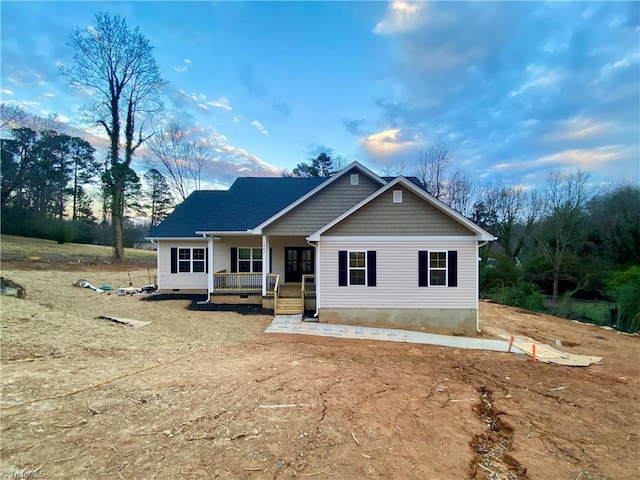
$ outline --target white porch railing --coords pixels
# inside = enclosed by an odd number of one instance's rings
[[[224,271],[213,273],[213,293],[262,293],[262,272],[250,273],[228,273]],[[267,274],[266,278],[267,284],[267,295],[273,295],[279,282],[279,275],[275,274]]]

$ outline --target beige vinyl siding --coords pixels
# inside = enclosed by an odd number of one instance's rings
[[[301,235],[308,236],[322,227],[376,191],[380,186],[357,169],[354,168],[308,199],[288,212],[265,228],[265,233],[269,235]],[[358,185],[351,185],[351,173],[359,173],[359,180]]]
[[[208,245],[206,240],[200,241],[174,241],[167,240],[158,242],[158,288],[161,290],[184,289],[208,289],[208,281],[206,273],[171,273],[171,248],[207,248]]]
[[[385,236],[415,235],[426,236],[472,236],[476,234],[452,218],[402,186],[398,186],[385,192],[325,232],[323,236],[364,236],[368,235]],[[402,203],[393,203],[393,194],[394,190],[402,190]]]
[[[381,241],[373,238],[369,241],[352,241],[324,239],[320,241],[320,308],[396,308],[413,309],[422,308],[455,309],[477,308],[477,283],[476,279],[477,241],[441,241],[391,240]],[[458,254],[458,287],[418,287],[418,254],[419,250],[456,250]],[[338,254],[339,250],[376,250],[376,274],[377,286],[338,287]]]
[[[218,272],[225,269],[229,274],[231,271],[231,248],[236,247],[243,247],[262,248],[262,236],[240,236],[236,237],[226,236],[219,241],[214,241],[214,252],[213,256],[214,260],[214,265],[213,272]]]

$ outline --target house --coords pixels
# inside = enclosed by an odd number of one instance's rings
[[[474,333],[477,329],[479,248],[495,237],[429,194],[411,179],[380,177],[359,163],[355,162],[329,178],[238,178],[227,191],[195,191],[148,235],[157,246],[158,288],[160,292],[205,293],[212,303],[247,303],[260,304],[279,313],[299,313],[310,309],[321,322],[385,326],[451,333]]]
[[[156,245],[149,240],[148,238],[144,237],[140,237],[133,241],[133,248],[135,249],[139,249],[151,251],[155,251],[156,249]]]

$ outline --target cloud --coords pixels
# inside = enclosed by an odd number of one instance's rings
[[[4,88],[0,90],[0,92],[4,95],[13,96],[14,94],[12,90],[10,89],[6,89]]]
[[[365,121],[363,118],[358,120],[343,120],[343,125],[348,132],[355,136],[362,136],[363,134],[362,126]]]
[[[233,109],[232,108],[229,104],[229,99],[223,96],[221,96],[216,100],[210,101],[206,103],[207,105],[222,109],[227,111],[231,111]]]
[[[558,128],[551,132],[545,135],[545,138],[556,141],[579,140],[600,136],[615,127],[614,123],[610,121],[599,121],[593,118],[588,118],[581,115],[577,115],[569,119],[559,122]]]
[[[242,119],[242,117],[240,116],[234,116],[232,119],[232,123],[236,124],[240,122]]]
[[[187,59],[183,59],[185,60],[183,61],[185,65],[174,66],[173,69],[174,70],[177,72],[182,73],[186,72],[188,70],[188,66],[191,64],[191,60]]]
[[[285,169],[274,166],[263,160],[258,156],[241,147],[230,144],[229,139],[223,134],[218,132],[208,125],[202,125],[187,122],[181,118],[183,128],[187,133],[188,138],[207,150],[212,154],[204,171],[203,184],[214,185],[221,187],[229,186],[238,176],[280,176]],[[148,153],[145,149],[147,145],[143,144],[141,156],[137,157],[137,162],[144,162],[144,158]],[[135,168],[140,167],[136,164]]]
[[[586,171],[600,170],[605,171],[611,168],[610,164],[619,161],[624,160],[633,153],[629,148],[621,145],[607,145],[591,149],[572,149],[559,151],[545,155],[529,160],[510,163],[502,163],[494,166],[492,170],[501,171],[528,171],[542,169],[551,170],[561,168],[578,169]]]
[[[361,144],[366,151],[371,155],[375,157],[386,157],[405,152],[407,150],[419,147],[421,142],[413,138],[408,138],[397,128],[393,128],[369,135],[361,140]]]
[[[525,83],[515,90],[510,92],[510,96],[517,96],[522,94],[529,89],[534,88],[551,88],[557,86],[562,78],[561,72],[557,69],[552,69],[542,65],[529,64],[526,70],[529,75],[527,80]]]
[[[599,171],[610,175],[638,175],[637,158],[640,142],[640,91],[638,87],[640,55],[637,44],[639,6],[615,2],[577,3],[545,2],[433,2],[421,11],[421,24],[398,35],[381,35],[378,40],[394,55],[381,81],[390,86],[374,103],[378,110],[377,116],[366,118],[366,123],[349,119],[342,122],[349,133],[360,136],[374,133],[361,142],[365,152],[376,162],[380,151],[393,150],[396,144],[439,135],[451,145],[455,165],[470,169],[473,176],[495,175],[495,163],[508,172],[531,169],[541,173],[555,162],[589,166],[608,165]],[[375,132],[363,132],[365,125],[383,125],[389,130],[399,130],[404,137],[377,139]],[[607,149],[607,144],[620,146]],[[583,17],[584,10],[593,11]]]
[[[253,126],[259,131],[263,134],[267,136],[269,135],[269,133],[266,129],[259,121],[255,120],[251,122],[252,127]]]
[[[207,96],[203,93],[188,93],[183,90],[179,90],[170,85],[166,89],[166,93],[173,105],[179,109],[195,109],[201,112],[208,113],[213,108],[221,109],[227,111],[231,111],[232,109],[228,98],[221,96],[214,100],[207,100]]]
[[[427,8],[427,2],[421,3],[413,2],[409,2],[402,0],[394,0],[389,5],[384,19],[378,23],[373,30],[374,33],[388,35],[409,32],[414,30],[420,26],[423,22],[422,12]]]

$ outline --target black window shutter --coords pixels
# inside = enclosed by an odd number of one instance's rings
[[[347,281],[347,251],[339,251],[339,286],[347,286],[348,282]]]
[[[177,251],[178,251],[177,247],[172,247],[171,250],[171,273],[174,274],[178,272],[178,256]]]
[[[273,259],[272,253],[272,249],[270,246],[269,251],[269,269],[268,273],[272,273],[273,271],[272,265],[273,263],[272,259]]]
[[[209,247],[205,248],[205,273],[208,273],[209,261],[208,252],[208,248]]]
[[[371,287],[376,285],[376,251],[367,251],[367,285]]]
[[[418,251],[418,261],[419,287],[428,287],[428,251]]]
[[[448,287],[457,287],[457,251],[448,251]]]
[[[237,271],[237,263],[238,255],[237,248],[233,247],[232,249],[231,247],[231,263],[230,272],[232,273],[236,273]]]

